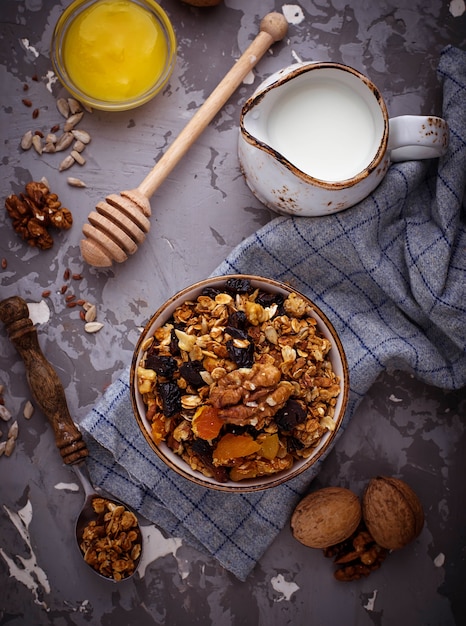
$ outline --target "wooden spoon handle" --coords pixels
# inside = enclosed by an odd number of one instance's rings
[[[56,372],[52,366],[46,359],[43,354],[38,341],[37,332],[29,316],[29,312],[26,302],[17,295],[0,302],[0,319],[5,325],[10,339],[25,363],[27,379],[34,398],[37,403],[53,427],[56,444],[65,463],[70,465],[81,461],[89,454],[80,432],[74,423],[70,415],[63,386]]]
[[[146,177],[137,188],[148,199],[155,191],[201,134],[213,118],[232,95],[248,73],[258,62],[273,43],[283,39],[287,31],[288,25],[285,17],[280,13],[273,12],[263,18],[260,25],[260,32],[249,46],[194,115]]]

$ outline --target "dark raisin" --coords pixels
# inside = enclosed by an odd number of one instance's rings
[[[257,303],[264,307],[267,307],[273,304],[277,304],[280,308],[282,306],[285,298],[282,294],[265,292],[260,291],[256,299],[256,303]]]
[[[165,416],[170,417],[181,411],[181,391],[177,384],[173,382],[166,382],[157,384],[157,389],[162,402],[162,409]]]
[[[222,293],[222,290],[218,288],[212,287],[205,287],[202,292],[202,295],[205,296],[212,298],[210,299],[215,299],[215,298],[218,294]]]
[[[239,329],[243,329],[246,327],[247,319],[246,312],[239,310],[232,312],[229,316],[228,321],[228,325]]]
[[[158,374],[168,378],[171,378],[177,369],[177,363],[175,359],[170,356],[162,356],[158,355],[153,352],[149,352],[147,356],[145,368],[154,370]]]
[[[206,440],[199,439],[195,439],[190,447],[192,451],[204,465],[204,466],[208,468],[218,482],[226,482],[228,478],[227,470],[222,467],[217,467],[213,464],[212,457],[212,449]]]
[[[235,326],[226,326],[225,328],[225,332],[229,334],[232,338],[237,339],[248,339],[248,334],[244,329],[233,327]]]
[[[169,352],[174,356],[180,355],[180,351],[179,346],[178,339],[175,332],[175,329],[172,329],[170,337]]]
[[[186,382],[196,388],[204,385],[205,383],[200,374],[200,372],[204,369],[201,361],[190,361],[183,363],[180,367],[180,373],[182,377],[186,380]]]
[[[278,427],[282,431],[291,431],[296,425],[305,421],[307,413],[303,406],[295,398],[290,398],[282,408],[278,410],[275,416],[275,421]]]
[[[301,450],[304,448],[304,444],[299,440],[293,437],[289,437],[287,440],[287,448],[288,452],[292,454],[297,451]]]
[[[232,340],[228,340],[226,344],[228,355],[231,360],[235,362],[238,367],[242,367],[251,368],[254,363],[254,344],[250,342],[246,348],[240,348],[235,346]]]
[[[235,294],[246,293],[250,293],[252,290],[250,281],[247,279],[241,279],[231,278],[226,281],[225,285],[225,289],[229,292],[233,292]]]

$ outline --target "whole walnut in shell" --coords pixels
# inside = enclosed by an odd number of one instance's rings
[[[325,548],[336,544],[348,538],[357,528],[361,519],[361,506],[358,496],[348,489],[340,487],[326,487],[309,494],[300,501],[294,511],[291,520],[293,536],[304,545],[314,548]]]
[[[424,514],[421,502],[415,492],[404,481],[391,477],[379,476],[370,480],[363,495],[362,502],[363,517],[369,531],[376,543],[385,548],[393,550],[401,548],[415,539],[420,533],[424,524]]]

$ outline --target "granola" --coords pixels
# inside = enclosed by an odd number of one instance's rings
[[[296,460],[308,458],[326,432],[335,430],[335,408],[340,389],[340,381],[333,369],[329,356],[331,343],[318,329],[313,309],[307,301],[295,292],[286,296],[254,288],[248,279],[230,277],[221,288],[206,287],[198,297],[177,307],[171,318],[144,341],[142,358],[136,372],[137,387],[143,399],[153,441],[159,446],[163,441],[194,470],[221,482],[241,480],[274,474],[291,468]]]

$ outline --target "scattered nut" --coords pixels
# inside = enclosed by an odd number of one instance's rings
[[[362,504],[363,516],[368,529],[375,541],[382,547],[393,550],[401,548],[415,539],[420,533],[424,524],[424,515],[422,505],[417,495],[404,481],[393,477],[379,476],[370,480],[363,495]]]
[[[53,240],[47,229],[52,226],[61,229],[69,229],[73,222],[71,212],[67,209],[62,207],[57,195],[50,192],[47,184],[43,182],[31,182],[26,184],[25,192],[18,195],[11,194],[5,201],[5,207],[12,221],[14,230],[30,245],[43,249],[49,249],[53,244]]]
[[[10,420],[11,418],[11,414],[9,410],[2,404],[0,404],[0,418],[5,422]]]
[[[101,497],[95,497],[92,503],[97,518],[90,521],[84,529],[80,542],[80,548],[83,553],[85,562],[103,576],[119,581],[131,576],[134,572],[140,559],[142,548],[142,540],[136,516],[123,506]]]
[[[34,134],[32,137],[32,145],[33,147],[39,155],[41,155],[43,150],[41,137],[38,135]]]
[[[359,499],[353,492],[348,489],[340,487],[326,487],[309,494],[300,501],[292,514],[291,525],[293,536],[304,545],[314,548],[325,548],[336,544],[348,538],[357,528],[361,520],[361,507]]]
[[[25,405],[23,410],[23,414],[24,418],[29,420],[32,416],[34,412],[34,407],[32,403],[28,400]]]
[[[88,333],[95,333],[99,331],[103,328],[103,324],[102,323],[93,321],[94,322],[87,322],[84,327],[84,330]]]
[[[366,577],[379,568],[388,556],[390,551],[378,545],[368,531],[363,520],[354,533],[347,539],[333,546],[330,546],[324,549],[324,557],[331,558],[337,567],[333,575],[337,581],[348,582]]]
[[[69,155],[63,159],[59,166],[59,170],[60,172],[70,168],[75,162],[75,159],[70,155]]]
[[[73,177],[69,177],[67,178],[67,182],[71,187],[85,188],[86,186],[85,182],[78,178]]]
[[[75,139],[87,145],[91,140],[91,138],[90,134],[86,131],[74,128],[71,132]]]
[[[6,457],[12,456],[11,455],[15,447],[16,441],[17,440],[13,438],[9,438],[5,443],[6,443],[4,450],[4,453]]]
[[[97,311],[95,305],[91,305],[85,314],[85,321],[88,322],[94,322],[96,318],[97,314]]]
[[[13,439],[13,440],[17,439],[18,433],[19,431],[18,422],[15,420],[11,425],[8,432],[7,438],[9,439]]]
[[[70,113],[70,108],[68,102],[65,98],[58,98],[56,102],[56,105],[59,112],[64,118],[68,118],[68,117]]]
[[[55,151],[62,151],[69,147],[74,140],[74,136],[69,132],[64,132],[58,139],[55,145]]]
[[[23,136],[21,140],[21,147],[23,150],[27,150],[31,148],[32,144],[33,134],[31,130],[28,130]]]

